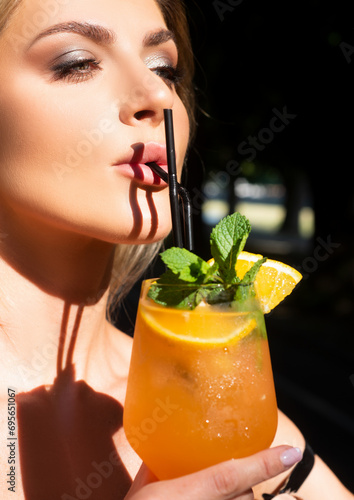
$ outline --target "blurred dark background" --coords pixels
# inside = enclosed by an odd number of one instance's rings
[[[279,2],[255,0],[186,0],[196,61],[196,83],[198,103],[198,132],[190,153],[185,181],[193,200],[196,252],[209,259],[209,236],[211,228],[224,216],[237,210],[249,217],[253,229],[245,249],[288,263],[305,275],[297,289],[266,318],[279,406],[300,428],[311,445],[350,490],[354,492],[353,456],[354,434],[354,198],[353,169],[354,67],[354,25],[349,19],[348,2],[321,2],[317,0]],[[120,321],[121,328],[131,334],[139,283],[127,299]],[[161,270],[158,264],[149,274],[155,274]]]

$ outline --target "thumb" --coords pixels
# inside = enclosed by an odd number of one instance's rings
[[[162,499],[177,500],[201,500],[227,500],[239,498],[243,495],[248,498],[253,486],[273,477],[289,469],[302,458],[301,450],[287,446],[280,446],[275,448],[268,449],[246,458],[230,460],[189,475],[174,479],[159,482],[153,475],[146,466],[142,466],[125,500],[143,500],[151,499],[158,500]]]
[[[284,493],[279,495],[278,495],[273,498],[273,500],[295,500],[295,496],[294,498],[293,496],[286,493]]]
[[[295,500],[295,497],[291,495],[284,493],[285,494],[281,494],[274,497],[273,500]]]
[[[188,500],[200,500],[200,498],[207,500],[228,500],[249,492],[256,485],[274,477],[289,469],[302,458],[302,453],[300,449],[287,446],[278,446],[278,447],[267,449],[251,456],[246,458],[230,460],[193,474],[184,477],[185,485],[184,498],[188,498]],[[183,492],[180,486],[178,491]]]

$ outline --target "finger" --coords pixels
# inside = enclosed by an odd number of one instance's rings
[[[278,495],[272,500],[295,500],[295,497],[291,495],[285,493],[283,494]]]
[[[175,483],[175,492],[178,494],[170,496],[170,500],[180,498],[188,498],[188,500],[199,500],[202,498],[205,500],[230,500],[234,499],[251,498],[250,491],[252,487],[285,471],[301,460],[302,454],[300,449],[287,446],[281,446],[262,451],[250,457],[228,461],[176,480],[171,480],[170,483]]]
[[[274,500],[296,500],[296,497],[286,493],[285,493],[278,495],[275,498],[274,496]]]

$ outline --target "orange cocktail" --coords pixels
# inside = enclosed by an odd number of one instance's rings
[[[143,284],[138,310],[124,415],[124,426],[127,437],[132,447],[159,479],[170,478],[193,472],[228,459],[246,456],[266,448],[272,443],[277,425],[277,407],[269,352],[263,315],[254,298],[240,304],[236,302],[213,305],[202,303],[192,310],[183,310],[160,306],[146,296],[151,280]]]

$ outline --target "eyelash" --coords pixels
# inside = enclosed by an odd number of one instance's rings
[[[75,83],[79,83],[93,77],[96,72],[103,69],[99,66],[102,61],[98,61],[93,58],[86,58],[88,59],[76,60],[61,63],[52,68],[52,70],[54,73],[54,81],[62,80]]]
[[[183,75],[179,67],[175,67],[171,65],[172,66],[168,65],[164,66],[159,66],[155,68],[152,69],[152,71],[163,79],[167,85],[171,88],[179,83],[183,76]]]
[[[52,70],[54,73],[53,80],[56,81],[60,80],[75,83],[79,83],[88,80],[89,78],[93,78],[95,73],[102,70],[100,66],[101,62],[93,58],[88,58],[86,59],[69,61],[61,63],[53,67]],[[168,65],[164,66],[159,66],[150,70],[161,77],[170,88],[178,84],[182,78],[182,73],[180,68]]]

